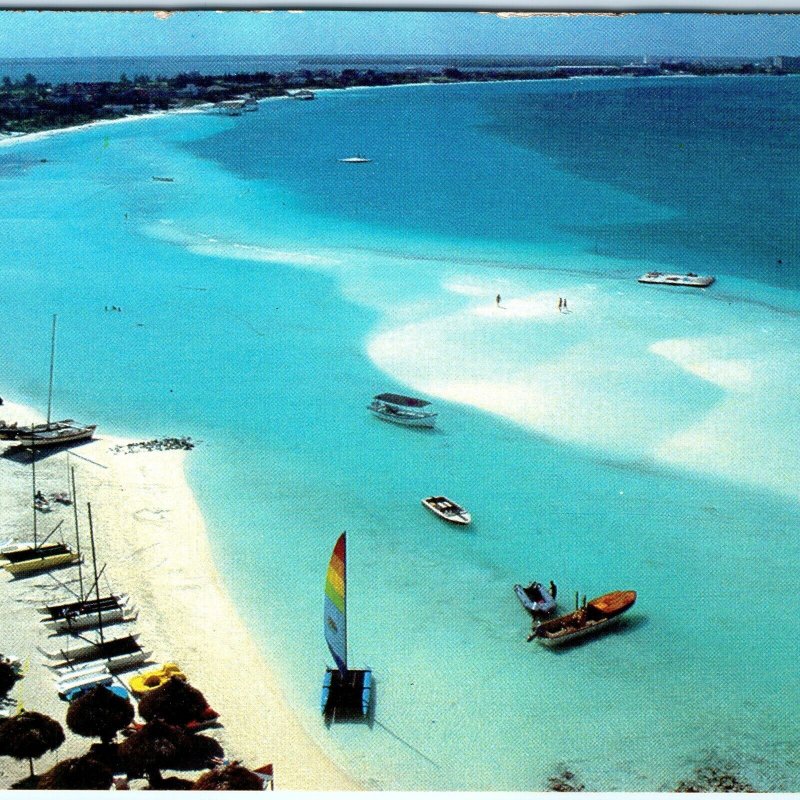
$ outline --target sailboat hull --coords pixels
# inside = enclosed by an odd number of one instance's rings
[[[69,552],[16,562],[10,562],[3,564],[3,568],[15,576],[30,574],[73,563],[79,560],[79,554],[68,551]]]
[[[329,721],[335,718],[360,719],[366,718],[369,714],[372,700],[373,688],[372,669],[366,668],[361,670],[349,669],[344,674],[335,668],[327,668],[323,681],[321,700],[321,712]]]

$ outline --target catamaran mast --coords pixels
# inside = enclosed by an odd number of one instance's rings
[[[35,461],[35,448],[31,448],[32,479],[32,497],[33,519],[33,524],[34,550],[37,550],[37,532],[36,499]],[[33,423],[31,427],[33,430]]]
[[[346,531],[344,531],[342,535],[343,539],[343,572],[344,600],[344,617],[345,621],[344,634],[344,659],[345,671],[343,678],[347,676],[348,654],[347,626],[346,622],[347,618],[347,558]]]
[[[85,601],[82,571],[82,562],[80,545],[77,500],[75,484],[75,470],[73,466],[71,469],[71,480],[72,500],[74,516],[74,521],[78,562],[77,561],[79,583],[80,601]],[[69,458],[69,453],[66,457]]]
[[[52,322],[51,345],[49,383],[48,399],[47,418],[47,429],[49,431],[51,419],[52,396],[54,373],[55,339],[57,314],[53,314]]]
[[[91,508],[91,504],[87,502],[92,557],[95,585],[97,604],[98,626],[101,648],[104,644],[104,639],[102,621],[102,611],[100,603],[99,576],[98,578],[96,555]]]

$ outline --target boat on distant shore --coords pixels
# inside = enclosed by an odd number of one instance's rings
[[[453,501],[443,496],[433,496],[423,499],[421,502],[423,506],[442,519],[453,524],[464,525],[469,525],[472,519],[470,512],[465,509]]]
[[[715,280],[715,276],[701,276],[694,273],[688,273],[684,275],[663,273],[654,271],[641,276],[637,279],[640,283],[695,287],[700,288],[704,288],[712,284]]]
[[[523,608],[532,616],[545,616],[554,612],[557,604],[551,593],[541,584],[535,581],[526,587],[519,584],[514,584],[514,590]]]
[[[358,155],[339,159],[340,163],[354,164],[358,164],[371,163],[372,159],[363,156]]]
[[[377,418],[411,427],[433,428],[435,424],[437,413],[423,410],[431,405],[427,400],[391,393],[385,393],[374,396],[372,403],[367,407]]]
[[[541,623],[532,632],[528,639],[538,638],[544,644],[558,644],[575,639],[600,630],[616,620],[633,606],[637,596],[635,591],[624,590],[609,593],[593,599],[573,612]]]
[[[372,672],[370,668],[354,669],[348,666],[347,633],[346,532],[343,532],[335,544],[326,574],[324,609],[324,630],[326,642],[337,666],[326,668],[321,695],[321,710],[327,722],[335,721],[336,717],[350,719],[363,719],[368,716],[372,698]]]
[[[289,98],[297,100],[302,100],[306,101],[315,99],[315,95],[313,91],[306,89],[301,89],[299,90],[287,90],[286,94]]]

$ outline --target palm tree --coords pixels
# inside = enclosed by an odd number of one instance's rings
[[[40,776],[36,789],[61,790],[107,790],[112,786],[113,774],[109,767],[93,759],[87,755],[76,758],[70,758],[58,763],[52,768]]]
[[[191,736],[178,728],[157,719],[146,724],[132,735],[119,746],[119,755],[129,777],[146,774],[152,787],[158,788],[162,781],[161,769],[171,766],[182,753],[191,750]]]
[[[38,759],[46,752],[58,748],[65,740],[64,731],[59,723],[46,715],[36,712],[21,711],[20,713],[0,723],[0,755],[7,755],[19,760],[28,758],[31,777],[34,777],[33,759]]]
[[[175,725],[185,725],[190,722],[200,719],[209,707],[205,698],[201,692],[190,685],[184,680],[172,676],[164,685],[147,693],[139,702],[139,713],[143,719],[148,720],[160,719],[165,722]]]
[[[263,780],[258,775],[242,766],[237,761],[223,767],[210,770],[200,775],[193,785],[193,790],[263,790]]]
[[[97,686],[80,696],[71,703],[67,711],[66,722],[70,730],[81,736],[100,739],[104,745],[110,744],[115,738],[118,732],[133,721],[135,712],[130,701],[117,695],[104,686]]]

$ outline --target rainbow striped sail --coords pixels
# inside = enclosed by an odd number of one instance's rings
[[[326,642],[335,661],[340,671],[343,675],[347,673],[346,599],[346,533],[343,532],[337,541],[333,551],[327,573],[325,588],[324,624]]]

